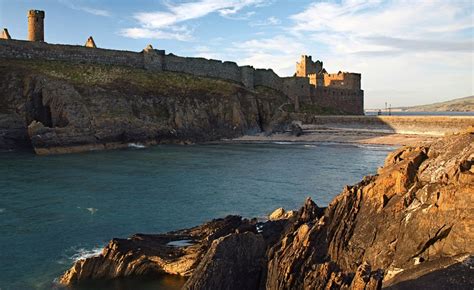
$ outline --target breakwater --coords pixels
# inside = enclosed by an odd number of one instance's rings
[[[333,129],[357,130],[384,133],[408,134],[423,135],[440,136],[460,131],[470,126],[474,126],[474,116],[320,116],[304,114],[295,114],[291,117],[299,120],[306,124],[310,124]]]

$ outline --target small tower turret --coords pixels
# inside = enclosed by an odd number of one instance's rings
[[[44,24],[45,12],[40,10],[29,10],[28,15],[28,40],[31,41],[44,41]]]
[[[4,28],[1,34],[0,35],[0,39],[4,39],[8,40],[12,38],[11,37],[7,29],[8,28]]]
[[[92,36],[90,36],[87,40],[85,46],[91,48],[97,48],[97,47],[94,40]]]

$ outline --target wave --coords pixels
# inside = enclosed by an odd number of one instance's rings
[[[356,144],[351,144],[356,147],[361,148],[372,150],[387,151],[392,151],[400,147],[397,146],[380,144],[360,144],[354,143]]]
[[[100,255],[103,249],[103,247],[95,247],[92,249],[88,249],[82,248],[76,249],[76,251],[73,255],[69,257],[69,259],[75,262],[88,258],[95,257]]]
[[[142,144],[138,143],[129,143],[128,146],[130,148],[141,149],[146,148],[146,146]]]
[[[88,210],[91,214],[91,215],[95,214],[98,210],[99,209],[93,208],[86,208],[86,210]]]
[[[293,142],[288,142],[280,141],[276,141],[271,143],[274,143],[272,144],[283,145],[290,145],[295,143]]]
[[[93,208],[91,207],[87,208],[83,208],[79,206],[77,206],[77,208],[82,210],[84,209],[90,212],[91,215],[95,214],[98,210],[97,208]]]

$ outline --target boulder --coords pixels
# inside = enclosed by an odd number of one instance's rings
[[[225,290],[258,289],[266,262],[265,255],[265,242],[261,235],[248,232],[245,233],[233,234],[214,240],[210,248],[194,271],[193,274],[187,281],[183,288],[192,290],[197,289],[220,289]]]
[[[236,231],[243,233],[247,231],[255,231],[255,223],[237,216],[229,216],[222,219],[216,219],[197,227],[157,235],[136,234],[127,239],[112,239],[99,256],[79,260],[65,273],[60,277],[59,282],[64,285],[73,285],[89,279],[108,279],[157,274],[174,274],[182,276],[189,276],[197,265],[203,255],[207,252],[213,241]],[[184,246],[172,246],[175,241],[185,241]]]

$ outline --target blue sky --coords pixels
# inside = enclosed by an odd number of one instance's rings
[[[473,95],[474,71],[474,10],[472,1],[424,0],[401,1],[361,0],[324,1],[296,0],[206,0],[190,1],[154,0],[149,1],[33,0],[0,0],[0,27],[6,27],[14,39],[27,39],[27,19],[26,14],[29,9],[46,10],[45,29],[45,40],[50,43],[83,44],[91,34],[99,47],[140,51],[148,44],[178,55],[193,56],[235,61],[240,65],[252,65],[259,68],[272,68],[281,76],[293,75],[300,54],[308,54],[323,61],[328,72],[349,71],[362,73],[362,84],[366,97],[366,108],[383,107],[386,101],[394,106],[422,104]]]

